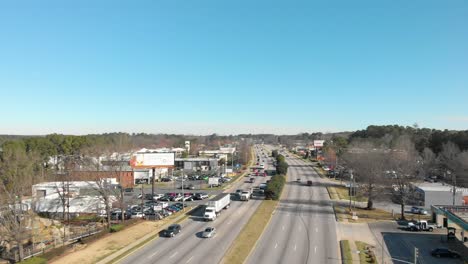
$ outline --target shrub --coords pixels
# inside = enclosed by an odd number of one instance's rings
[[[279,199],[286,180],[284,175],[276,175],[271,178],[270,182],[268,182],[265,192],[266,199],[278,200]]]
[[[110,232],[112,233],[117,232],[123,230],[125,226],[122,224],[114,224],[116,225],[112,225],[110,228]]]
[[[48,261],[44,258],[38,257],[34,257],[27,259],[18,263],[22,264],[46,264],[47,262]]]

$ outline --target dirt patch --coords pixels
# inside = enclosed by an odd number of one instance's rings
[[[53,260],[48,263],[86,264],[95,263],[106,256],[113,253],[122,248],[139,239],[150,232],[162,226],[168,222],[163,220],[158,222],[145,221],[134,225],[116,233],[112,233],[101,239],[91,243],[89,245],[77,247],[75,252],[71,252],[64,256]]]

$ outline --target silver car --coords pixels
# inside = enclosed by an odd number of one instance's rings
[[[216,229],[213,227],[207,227],[202,234],[202,237],[205,238],[209,238],[213,237],[216,233]]]

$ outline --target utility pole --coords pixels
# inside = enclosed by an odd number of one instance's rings
[[[154,167],[152,169],[152,178],[151,176],[152,182],[152,197],[151,199],[152,201],[155,194],[155,173],[156,171]]]
[[[452,196],[453,200],[453,206],[455,206],[456,194],[456,180],[455,173],[452,173],[452,177],[453,191],[453,198]]]
[[[351,169],[350,174],[349,189],[349,210],[351,211],[352,202],[351,195],[352,197],[353,184],[352,186],[353,176],[353,172]]]

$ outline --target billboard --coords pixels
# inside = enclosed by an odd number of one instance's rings
[[[208,184],[211,185],[218,185],[219,183],[219,178],[217,177],[213,177],[208,179]]]
[[[314,147],[323,147],[324,141],[325,140],[315,140],[313,141]]]
[[[142,168],[165,167],[174,167],[175,153],[171,152],[172,153],[138,153],[134,154],[130,162],[130,165],[134,168]]]

